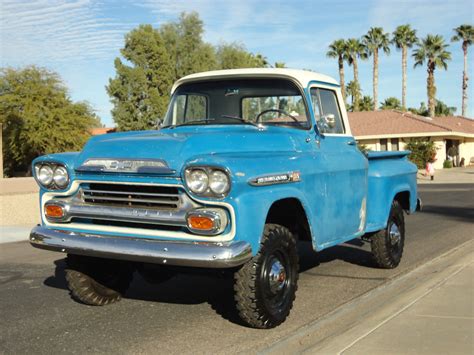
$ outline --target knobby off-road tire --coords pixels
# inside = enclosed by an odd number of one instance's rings
[[[112,260],[83,256],[68,254],[66,261],[67,266],[65,270],[67,283],[72,298],[80,302],[88,305],[101,306],[113,303],[119,301],[128,288],[133,278],[134,267],[129,263],[122,261]]]
[[[401,260],[403,252],[405,236],[405,228],[403,210],[398,201],[393,201],[388,220],[386,229],[380,231],[373,235],[371,239],[371,248],[376,263],[378,267],[388,269],[394,268],[398,266]]]
[[[234,286],[236,306],[242,320],[248,325],[255,328],[273,328],[282,323],[288,316],[293,305],[297,288],[298,272],[298,257],[295,236],[285,227],[275,224],[267,224],[265,227],[258,254],[240,268],[234,275]]]

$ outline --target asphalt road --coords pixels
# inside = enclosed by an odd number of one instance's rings
[[[301,245],[301,273],[296,302],[289,319],[280,327],[270,330],[249,329],[240,324],[233,307],[231,280],[197,275],[181,275],[161,285],[149,285],[137,275],[125,298],[120,303],[102,308],[82,305],[70,299],[65,285],[63,273],[63,255],[34,249],[27,242],[0,244],[0,353],[83,353],[87,352],[128,353],[220,353],[257,352],[360,295],[472,239],[474,235],[474,184],[424,185],[419,188],[424,204],[424,212],[406,217],[407,231],[404,258],[396,270],[374,269],[368,245],[357,241],[331,248],[318,254],[314,253],[306,243]]]

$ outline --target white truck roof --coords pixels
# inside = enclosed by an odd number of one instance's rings
[[[250,68],[246,69],[219,70],[197,73],[186,76],[180,79],[173,85],[171,93],[175,91],[177,87],[184,83],[196,81],[200,81],[204,79],[220,79],[242,77],[284,77],[294,79],[304,88],[308,87],[309,82],[314,81],[331,85],[339,86],[339,84],[336,80],[329,76],[311,71],[293,69],[279,68]]]

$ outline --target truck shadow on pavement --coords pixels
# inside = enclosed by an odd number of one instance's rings
[[[197,274],[179,274],[170,280],[160,284],[147,283],[139,274],[135,272],[133,281],[124,298],[140,301],[151,302],[190,305],[209,304],[214,311],[228,321],[240,325],[244,325],[238,316],[233,298],[233,281],[231,273],[216,273],[211,275]],[[299,242],[298,249],[300,257],[300,272],[306,272],[312,270],[311,276],[329,276],[327,275],[318,275],[317,269],[319,265],[333,261],[337,259],[364,267],[373,267],[370,252],[359,248],[364,244],[359,240],[355,240],[343,245],[331,248],[319,253],[314,252],[310,242]],[[65,259],[59,259],[54,262],[56,267],[53,275],[44,280],[44,285],[49,287],[67,290],[67,285],[65,279],[65,270],[66,266]],[[341,276],[336,277],[346,277],[353,278],[353,275]]]
[[[448,206],[430,205],[425,207],[424,205],[422,213],[434,214],[437,215],[447,217],[452,220],[472,223],[474,220],[474,208],[470,207],[458,207]]]
[[[316,252],[312,249],[311,242],[300,242],[298,246],[298,251],[300,258],[300,272],[305,272],[311,269],[318,267],[319,265],[339,260],[352,264],[363,267],[373,268],[376,267],[367,243],[359,239],[354,239],[343,244],[328,248],[320,252]]]

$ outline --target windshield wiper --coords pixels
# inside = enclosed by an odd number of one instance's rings
[[[243,124],[247,124],[252,125],[256,127],[260,127],[259,125],[251,121],[249,121],[243,118],[238,116],[226,115],[221,115],[221,117],[226,118],[233,119],[242,122]]]
[[[163,127],[164,128],[168,128],[172,129],[177,127],[186,126],[197,124],[206,123],[210,121],[214,121],[216,119],[212,118],[205,118],[207,119],[202,119],[198,120],[190,121],[175,125]]]

